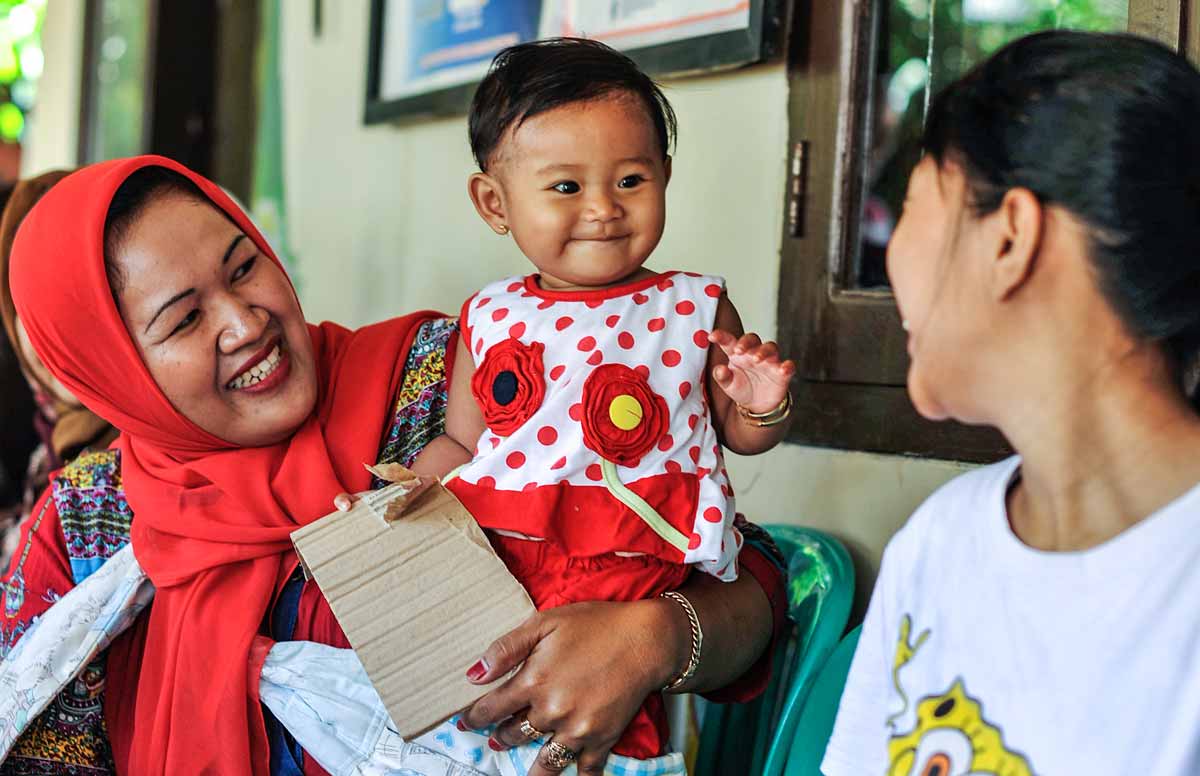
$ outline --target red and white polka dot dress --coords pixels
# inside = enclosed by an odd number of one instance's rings
[[[545,539],[576,558],[624,552],[651,555],[670,562],[694,564],[723,580],[735,580],[742,538],[733,526],[734,499],[704,391],[709,341],[724,280],[672,271],[620,287],[562,292],[539,289],[535,276],[510,278],[488,285],[464,304],[461,320],[463,334],[477,364],[472,387],[487,424],[472,459],[449,485],[483,527]]]

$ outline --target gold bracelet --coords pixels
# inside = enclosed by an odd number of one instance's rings
[[[788,391],[778,406],[764,413],[753,413],[740,404],[736,405],[737,410],[742,419],[750,425],[757,427],[767,427],[779,424],[789,417],[793,403],[790,391]]]
[[[677,591],[668,591],[661,594],[661,597],[671,600],[677,603],[683,608],[688,619],[691,632],[691,651],[688,663],[682,672],[673,680],[663,687],[663,691],[670,691],[676,689],[692,678],[698,669],[703,641],[703,633],[697,613],[688,599]]]

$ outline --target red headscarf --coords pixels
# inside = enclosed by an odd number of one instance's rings
[[[104,223],[114,192],[135,170],[161,165],[189,178],[252,239],[264,256],[280,263],[255,227],[218,187],[168,158],[145,156],[91,165],[65,178],[32,210],[17,234],[10,273],[17,310],[43,363],[88,407],[121,430],[122,472],[126,495],[136,516],[131,530],[134,554],[157,587],[156,600],[132,637],[123,637],[110,650],[109,717],[114,748],[120,770],[137,774],[172,773],[268,774],[268,752],[250,652],[278,586],[296,564],[288,533],[328,513],[336,492],[366,490],[370,481],[362,463],[374,460],[398,386],[401,370],[418,325],[434,313],[419,313],[352,332],[332,324],[310,327],[319,382],[318,407],[288,441],[269,447],[239,448],[200,429],[172,407],[151,377],[132,342],[112,298],[103,263]]]

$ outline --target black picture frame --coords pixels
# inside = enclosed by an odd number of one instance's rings
[[[790,0],[749,0],[750,22],[746,29],[718,33],[625,51],[646,72],[656,77],[693,75],[741,67],[776,58],[780,53]],[[385,0],[371,0],[364,124],[399,123],[459,115],[467,111],[476,87],[473,83],[444,88],[396,99],[384,99],[380,97],[382,74]]]

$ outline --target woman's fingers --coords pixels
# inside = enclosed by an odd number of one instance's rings
[[[503,722],[499,725],[491,737],[497,745],[492,745],[493,749],[505,750],[523,745],[539,738],[553,736],[553,731],[547,728],[539,726],[529,719],[529,709],[524,709]],[[531,728],[531,733],[539,733],[543,735],[528,735],[523,729],[523,725],[527,720]]]
[[[584,776],[602,776],[605,770],[605,766],[612,747],[616,744],[615,739],[598,744],[586,744],[578,755],[577,760],[578,772]]]
[[[524,662],[542,637],[541,629],[542,619],[540,614],[534,614],[523,623],[492,643],[478,661],[467,670],[467,678],[475,684],[487,684],[508,673]]]
[[[587,758],[588,772],[594,774],[650,692],[663,684],[678,662],[678,649],[663,647],[663,610],[653,602],[613,603],[590,602],[565,605],[541,613],[494,646],[501,648],[484,654],[490,664],[481,677],[499,676],[500,669],[524,657],[524,662],[513,676],[482,698],[463,715],[464,723],[475,730],[500,722],[495,742],[501,748],[521,743],[520,724],[527,714],[537,729]],[[533,774],[550,776],[558,771],[544,752]],[[622,634],[617,648],[597,634]]]
[[[518,681],[518,677],[514,676],[502,685],[490,691],[462,713],[461,718],[462,727],[471,730],[480,730],[513,716],[529,706],[529,698],[523,682]]]
[[[606,742],[602,745],[592,745],[588,743],[586,736],[568,736],[556,735],[553,731],[529,722],[532,727],[531,733],[541,733],[541,736],[532,736],[523,730],[523,724],[528,718],[526,709],[510,718],[497,727],[489,744],[494,750],[501,751],[525,745],[540,738],[552,739],[576,752],[577,758],[576,762],[579,774],[603,774],[606,761],[613,742]],[[547,769],[549,773],[557,773],[552,769],[555,764],[552,750],[543,745],[536,764]],[[568,741],[575,741],[574,746]],[[531,774],[538,772],[531,769]]]
[[[475,684],[486,684],[506,675],[524,662],[542,638],[542,614],[534,614],[521,625],[493,642],[478,661],[467,670],[467,678]],[[531,675],[529,670],[522,670],[481,698],[462,714],[463,724],[472,729],[481,729],[504,719],[529,706],[530,684],[536,684],[537,677]]]
[[[354,503],[355,497],[348,493],[343,492],[336,495],[333,501],[335,507],[338,511],[345,512],[350,511],[352,508]]]
[[[529,776],[556,776],[578,761],[581,755],[585,754],[583,742],[563,735],[555,735],[550,741],[543,745],[533,766],[529,772]],[[603,773],[602,766],[600,771],[579,771],[583,773]]]

